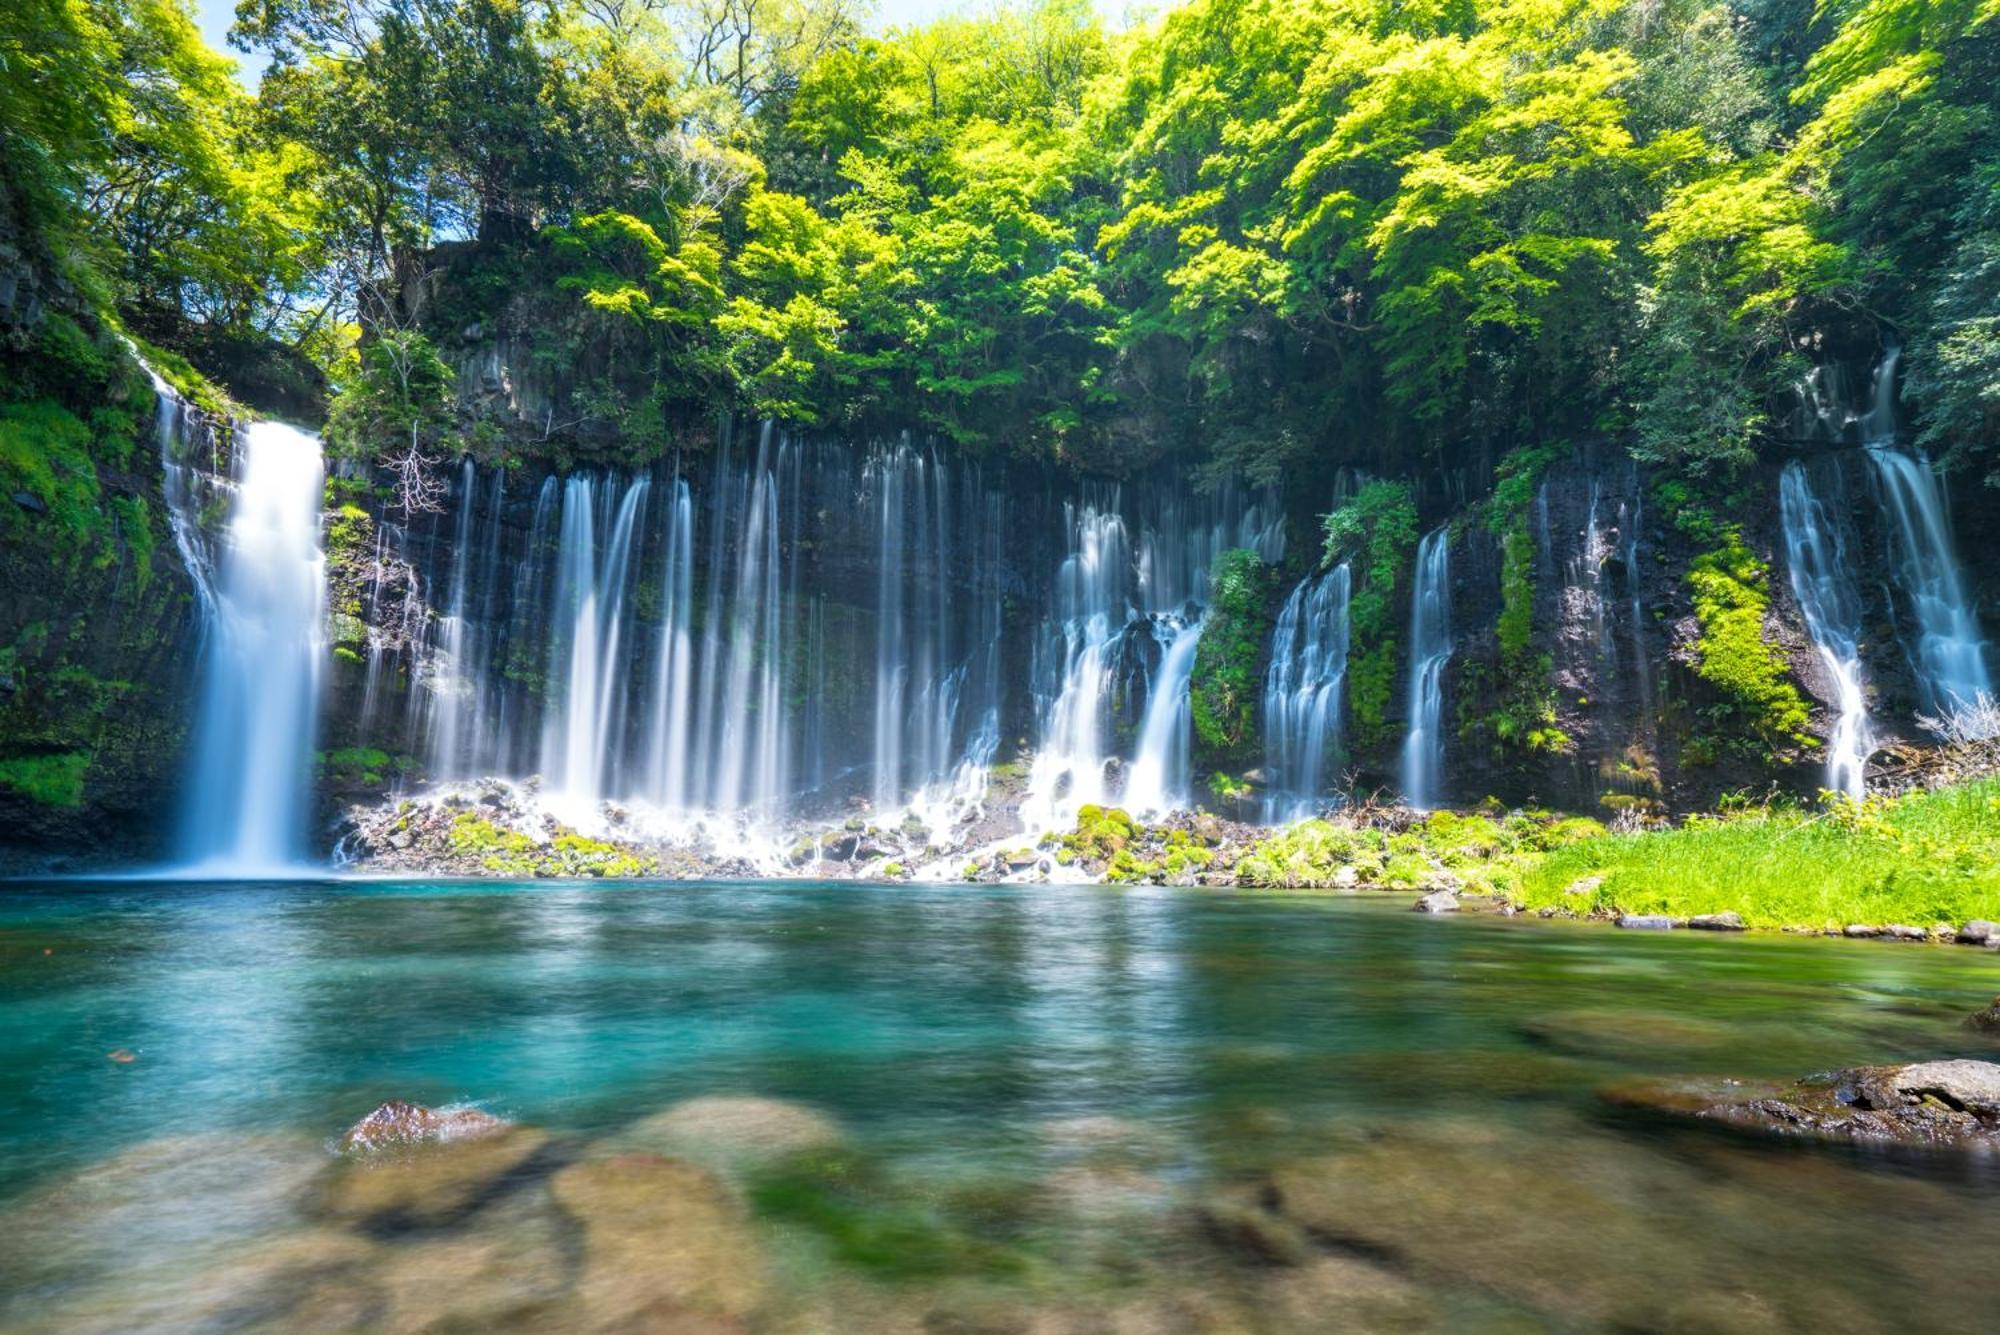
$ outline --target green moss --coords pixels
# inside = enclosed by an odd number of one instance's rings
[[[105,515],[99,506],[100,486],[91,453],[92,429],[68,410],[50,400],[42,399],[0,405],[0,488],[9,494],[22,491],[35,497],[48,510],[45,517],[33,517],[11,502],[0,508],[8,517],[6,523],[13,526],[35,519],[51,524],[75,546],[93,542],[103,534]]]
[[[1350,561],[1353,577],[1349,609],[1352,644],[1365,647],[1350,654],[1348,679],[1349,703],[1357,741],[1364,746],[1379,746],[1390,738],[1387,717],[1397,673],[1400,606],[1399,587],[1417,544],[1417,510],[1406,483],[1383,481],[1363,486],[1352,499],[1325,517],[1325,564]]]
[[[151,582],[154,571],[155,535],[153,527],[151,506],[144,496],[123,496],[114,498],[112,503],[120,534],[130,559],[134,593],[143,594]]]
[[[1246,548],[1222,552],[1212,570],[1209,598],[1190,680],[1192,725],[1207,757],[1224,762],[1247,760],[1259,743],[1255,711],[1260,692],[1260,658],[1271,627],[1270,607],[1275,570]]]
[[[1071,859],[1089,862],[1107,861],[1130,844],[1138,836],[1138,830],[1130,815],[1121,809],[1086,804],[1079,809],[1077,827],[1061,838],[1059,852],[1069,854]]]
[[[907,1197],[864,1160],[847,1152],[799,1156],[757,1178],[748,1195],[758,1214],[816,1235],[838,1262],[889,1280],[934,1280],[951,1276],[998,1277],[1019,1274],[1026,1258],[944,1218],[933,1207],[934,1191]]]
[[[1786,655],[1765,637],[1764,625],[1769,604],[1768,569],[1744,543],[1739,530],[1728,529],[1718,547],[1694,559],[1685,577],[1700,627],[1695,673],[1715,691],[1719,702],[1704,713],[1716,731],[1725,736],[1747,730],[1761,741],[1767,754],[1792,745],[1810,745],[1808,705],[1792,679]]]
[[[322,753],[319,758],[321,775],[324,779],[341,785],[374,787],[383,785],[395,767],[390,754],[377,748],[356,747],[338,749]]]
[[[1496,665],[1468,663],[1463,671],[1459,731],[1466,740],[1484,739],[1492,753],[1518,752],[1563,754],[1573,749],[1573,741],[1559,726],[1551,657],[1533,652],[1536,546],[1531,529],[1532,504],[1543,475],[1564,448],[1558,444],[1519,448],[1505,457],[1498,468],[1495,489],[1486,506],[1486,526],[1499,539],[1501,550],[1501,610],[1495,627],[1500,651]]]
[[[72,752],[60,754],[19,757],[0,759],[0,786],[39,804],[57,807],[76,807],[82,802],[84,779],[92,758],[87,753]]]

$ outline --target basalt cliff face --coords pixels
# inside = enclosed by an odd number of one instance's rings
[[[580,830],[604,826],[778,848],[807,832],[898,821],[940,850],[1067,823],[1092,802],[1159,814],[1199,805],[1240,819],[1286,819],[1352,794],[1406,792],[1413,759],[1434,765],[1437,804],[1499,800],[1634,817],[1698,808],[1735,789],[1846,787],[1838,753],[1860,752],[1858,773],[1892,784],[1935,739],[1920,723],[1987,690],[1983,608],[2000,579],[1986,544],[1954,537],[1990,531],[2000,509],[1984,492],[1947,493],[1895,437],[1892,396],[1848,405],[1805,393],[1793,444],[1716,496],[1647,473],[1610,440],[1546,451],[1486,476],[1424,479],[1406,492],[1425,550],[1326,552],[1320,516],[1354,502],[1369,480],[1352,476],[1196,487],[1171,466],[1116,480],[961,453],[911,437],[857,442],[726,422],[635,463],[626,448],[535,450],[563,410],[560,387],[509,367],[506,341],[472,339],[458,372],[467,415],[492,425],[488,457],[442,461],[439,509],[405,514],[372,468],[343,463],[328,476],[320,534],[326,613],[312,734],[312,847],[324,853],[360,807],[502,782]],[[149,391],[120,371],[131,412],[124,445],[101,423],[76,444],[91,473],[12,498],[0,539],[12,577],[0,595],[0,828],[18,856],[158,856],[186,799],[198,667],[221,613],[201,576],[244,498],[236,431],[160,383]],[[1410,739],[1428,690],[1437,722]]]

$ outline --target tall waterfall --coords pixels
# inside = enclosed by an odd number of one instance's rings
[[[234,476],[226,486],[227,525],[212,551],[200,536],[198,488],[177,452],[178,403],[156,376],[167,495],[177,542],[199,592],[204,631],[199,702],[177,852],[185,869],[203,874],[250,876],[294,873],[307,859],[308,794],[324,644],[324,578],[319,536],[323,476],[318,438],[279,423],[253,422],[236,432]]]
[[[1844,496],[1825,497],[1816,493],[1805,465],[1796,461],[1785,466],[1780,483],[1781,522],[1787,551],[1789,578],[1811,638],[1835,690],[1835,725],[1827,741],[1827,789],[1858,799],[1866,794],[1866,764],[1873,750],[1860,648],[1864,610],[1847,539]]]
[[[1945,497],[1938,475],[1920,454],[1898,448],[1895,439],[1895,377],[1899,350],[1891,348],[1876,370],[1870,408],[1863,420],[1868,455],[1883,507],[1889,519],[1893,553],[1892,584],[1916,637],[1906,645],[1924,713],[1941,716],[1992,693],[1993,685],[1975,608],[1965,584],[1951,529]]]
[[[1306,818],[1323,804],[1327,790],[1327,763],[1338,756],[1341,740],[1342,699],[1350,642],[1349,601],[1352,578],[1345,562],[1328,573],[1299,581],[1285,601],[1273,632],[1263,702],[1267,786],[1262,815],[1266,823],[1275,824]]]
[[[1453,651],[1449,595],[1449,525],[1442,525],[1422,539],[1417,556],[1412,598],[1408,692],[1409,725],[1402,756],[1401,774],[1404,799],[1414,807],[1429,809],[1439,800],[1443,764],[1442,675]]]

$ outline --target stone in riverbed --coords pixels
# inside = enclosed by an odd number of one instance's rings
[[[1849,924],[1841,931],[1843,936],[1856,939],[1873,938],[1881,934],[1881,930],[1873,926],[1864,924]]]
[[[1733,912],[1697,915],[1688,919],[1688,928],[1696,930],[1727,932],[1741,932],[1747,930],[1746,924],[1740,914]]]
[[[1906,941],[1929,941],[1930,935],[1925,929],[1907,924],[1889,924],[1881,929],[1880,935],[1888,939]]]
[[[2000,924],[1985,920],[1972,920],[1963,925],[1956,933],[1956,939],[1960,944],[1987,945],[2000,940]]]
[[[1623,1105],[1767,1134],[1846,1142],[1881,1142],[1944,1148],[2000,1148],[2000,1064],[1967,1060],[1951,1060],[1910,1065],[1851,1068],[1828,1078],[1805,1081],[1789,1087],[1723,1093],[1715,1089],[1634,1081],[1602,1092],[1603,1097]]]
[[[804,1105],[754,1096],[704,1096],[683,1101],[632,1124],[614,1138],[619,1147],[683,1157],[708,1166],[731,1170],[764,1165],[795,1154],[837,1147],[845,1141],[844,1131],[832,1118]]]
[[[1461,906],[1457,894],[1451,890],[1437,890],[1423,896],[1413,905],[1414,911],[1427,914],[1437,914],[1458,912]]]
[[[2000,1034],[2000,996],[1996,996],[1992,1005],[1987,1008],[1968,1017],[1965,1022],[1966,1027],[1991,1033]]]
[[[1616,923],[1619,928],[1631,930],[1654,930],[1659,931],[1672,930],[1681,925],[1683,921],[1666,915],[1628,914],[1619,918]]]

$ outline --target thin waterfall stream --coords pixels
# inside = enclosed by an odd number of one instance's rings
[[[1866,795],[1866,765],[1874,748],[1861,657],[1863,605],[1854,570],[1840,496],[1829,499],[1815,491],[1806,465],[1796,460],[1785,467],[1780,482],[1781,524],[1787,551],[1789,579],[1811,639],[1835,691],[1835,723],[1826,743],[1826,789],[1857,799]]]
[[[1444,670],[1453,653],[1450,613],[1449,525],[1441,525],[1421,540],[1415,565],[1410,628],[1408,699],[1409,724],[1402,755],[1401,776],[1404,799],[1414,808],[1429,809],[1440,800],[1444,754],[1442,689]]]

